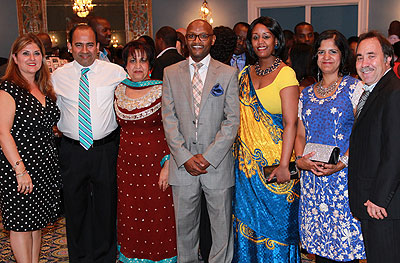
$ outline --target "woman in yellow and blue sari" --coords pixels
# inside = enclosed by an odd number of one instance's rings
[[[292,69],[284,64],[280,58],[284,47],[284,39],[281,27],[272,17],[260,17],[253,21],[248,31],[247,42],[249,52],[257,61],[255,65],[244,68],[239,77],[241,112],[241,122],[235,147],[236,159],[235,163],[236,189],[234,201],[234,231],[235,241],[233,262],[282,262],[299,263],[300,259],[298,226],[299,184],[298,180],[291,180],[288,167],[290,161],[294,161],[293,149],[297,123],[298,85],[295,73]],[[264,175],[263,166],[279,165],[269,176]],[[268,183],[274,177],[278,179],[276,183]]]

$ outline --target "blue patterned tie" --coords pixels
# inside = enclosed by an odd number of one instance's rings
[[[81,75],[79,85],[78,113],[79,131],[79,140],[84,149],[88,150],[92,146],[93,142],[93,138],[91,122],[90,111],[89,85],[88,78],[86,74],[91,69],[87,68],[83,68],[81,71]]]

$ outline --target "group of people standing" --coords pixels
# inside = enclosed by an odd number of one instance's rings
[[[314,42],[312,65],[318,73],[317,82],[300,90],[295,71],[284,63],[285,40],[283,31],[278,22],[271,17],[259,17],[248,26],[239,23],[234,31],[247,33],[238,36],[236,54],[224,64],[212,58],[209,52],[217,39],[210,24],[203,20],[193,20],[187,28],[185,37],[189,58],[164,68],[162,81],[149,78],[155,64],[155,49],[145,41],[137,40],[127,43],[122,53],[125,69],[115,64],[97,59],[99,48],[96,30],[88,25],[77,25],[69,33],[68,48],[75,60],[50,73],[45,62],[43,45],[34,34],[19,36],[11,49],[10,62],[0,87],[0,147],[0,208],[5,229],[10,230],[11,245],[17,262],[39,262],[41,229],[60,215],[60,192],[62,188],[64,200],[69,258],[70,262],[135,262],[199,262],[199,230],[202,193],[210,220],[212,244],[208,262],[300,262],[300,246],[316,256],[316,262],[356,262],[367,257],[368,262],[395,262],[399,259],[400,177],[400,141],[396,136],[400,131],[399,108],[400,81],[391,70],[393,54],[390,44],[379,33],[371,32],[361,35],[358,43],[356,65],[361,80],[348,76],[351,52],[344,36],[336,30],[323,31]],[[340,147],[341,155],[337,164],[310,161],[315,152],[303,155],[307,142]],[[56,123],[63,135],[58,154],[52,129]],[[295,162],[301,173],[300,179],[290,179],[290,162]],[[275,165],[275,169],[267,176],[262,168]],[[245,63],[251,58],[254,64]]]

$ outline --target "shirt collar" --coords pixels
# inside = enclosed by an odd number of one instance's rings
[[[233,54],[232,57],[237,59],[238,60],[245,60],[245,53],[244,53],[237,55]]]
[[[90,66],[86,67],[84,67],[81,65],[75,60],[73,61],[73,65],[76,70],[80,72],[81,72],[82,67],[83,68],[88,68],[91,70],[88,72],[94,72],[95,74],[97,67],[98,63],[98,59],[95,59],[95,60]]]
[[[203,64],[203,65],[202,69],[205,65],[205,68],[208,68],[211,58],[210,54],[207,55],[207,56],[200,61],[198,62]],[[193,57],[189,56],[189,65],[193,65],[191,64],[196,63],[192,58]]]
[[[169,47],[165,49],[158,54],[156,58],[158,58],[163,55],[166,51],[173,49],[176,49],[176,47]]]
[[[370,85],[364,84],[364,87],[363,87],[365,91],[367,91],[372,92],[374,88],[379,81],[378,79],[378,81]],[[382,77],[386,75],[388,71],[389,72],[391,69],[390,67],[389,69],[385,71],[384,75]]]

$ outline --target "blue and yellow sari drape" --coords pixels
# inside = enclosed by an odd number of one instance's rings
[[[299,180],[292,180],[284,184],[266,184],[268,178],[264,177],[262,167],[278,164],[281,156],[283,124],[282,126],[282,114],[270,114],[261,104],[252,85],[248,66],[242,73],[239,81],[241,109],[240,107],[241,122],[235,147],[235,165],[236,187],[233,207],[235,246],[233,262],[244,262],[248,263],[259,262],[286,262],[300,262],[298,220],[299,194]]]

